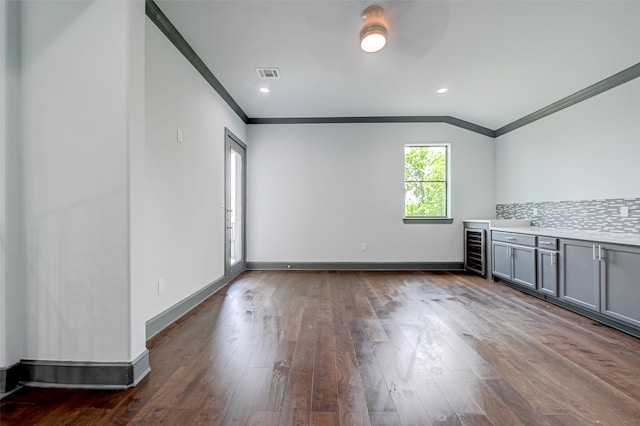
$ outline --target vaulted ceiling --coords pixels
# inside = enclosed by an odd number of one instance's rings
[[[492,129],[497,129],[640,62],[640,1],[510,1],[330,1],[296,0],[282,1],[154,0],[158,6],[242,109],[250,118],[398,116],[451,116]],[[389,21],[389,42],[382,51],[372,54],[359,50],[359,35],[362,9],[371,4],[381,4]],[[280,79],[260,79],[255,69],[261,67],[278,67]],[[270,94],[259,93],[259,87],[269,87]],[[449,89],[443,96],[435,91],[442,87]]]

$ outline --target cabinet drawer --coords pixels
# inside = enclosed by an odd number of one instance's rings
[[[494,231],[492,233],[492,241],[499,241],[514,244],[531,246],[535,246],[536,242],[536,237],[533,235],[520,234]]]
[[[557,250],[558,248],[558,239],[556,238],[542,236],[538,236],[538,240],[537,245],[538,247],[550,250]]]

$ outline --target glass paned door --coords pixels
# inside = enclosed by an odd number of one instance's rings
[[[226,258],[225,275],[234,275],[246,269],[245,250],[245,208],[246,168],[246,146],[230,132],[227,129],[225,148],[226,153],[225,158],[225,183],[226,187],[225,202],[225,225],[226,229],[225,248]]]

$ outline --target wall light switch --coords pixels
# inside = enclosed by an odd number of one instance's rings
[[[629,207],[627,206],[621,206],[620,209],[620,216],[623,217],[629,217]]]
[[[534,207],[532,210],[532,212],[533,216],[537,216],[538,214],[538,209]]]
[[[182,143],[183,141],[183,135],[181,130],[179,128],[177,131],[177,141],[178,143]]]
[[[163,278],[158,280],[157,289],[158,294],[164,292],[165,288],[165,279]]]
[[[365,243],[361,243],[361,251],[366,251],[367,249],[367,244]]]

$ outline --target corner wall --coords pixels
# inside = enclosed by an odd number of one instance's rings
[[[248,262],[461,262],[463,254],[463,219],[493,217],[495,213],[494,180],[494,144],[491,138],[445,124],[414,123],[332,124],[248,125]],[[453,224],[404,224],[404,145],[412,143],[451,143]],[[367,243],[367,251],[361,251],[361,243]]]
[[[20,78],[20,3],[13,2],[0,2],[0,170],[2,174],[0,178],[0,394],[15,387],[19,378],[19,369],[18,364],[24,355],[26,346],[25,289],[26,260],[25,255],[25,221],[21,174],[22,170]]]
[[[245,124],[228,106],[203,78],[151,21],[146,18],[146,160],[144,228],[144,277],[145,317],[147,321],[173,307],[224,276],[224,238],[225,234],[224,187],[224,148],[226,127],[241,139],[245,139]],[[158,292],[158,282],[163,279],[164,291]],[[177,130],[182,132],[182,143],[177,141]]]
[[[141,251],[132,247],[130,230],[140,226],[131,198],[139,195],[131,186],[130,171],[144,165],[135,153],[144,143],[143,123],[144,87],[139,83],[144,73],[144,61],[140,53],[145,34],[137,30],[144,25],[144,2],[7,2],[20,4],[20,42],[21,132],[20,150],[10,174],[21,190],[22,202],[11,209],[23,209],[24,234],[15,236],[19,247],[24,244],[23,260],[26,272],[17,283],[25,289],[25,326],[26,346],[20,358],[32,361],[30,369],[45,381],[65,380],[51,376],[50,362],[65,365],[76,362],[129,364],[145,354],[144,324],[135,308],[143,304],[137,286],[142,286],[131,266]],[[9,223],[8,229],[21,228],[21,223]]]
[[[496,195],[498,204],[637,198],[640,173],[637,160],[640,156],[640,77],[622,85],[509,133],[496,139]]]

